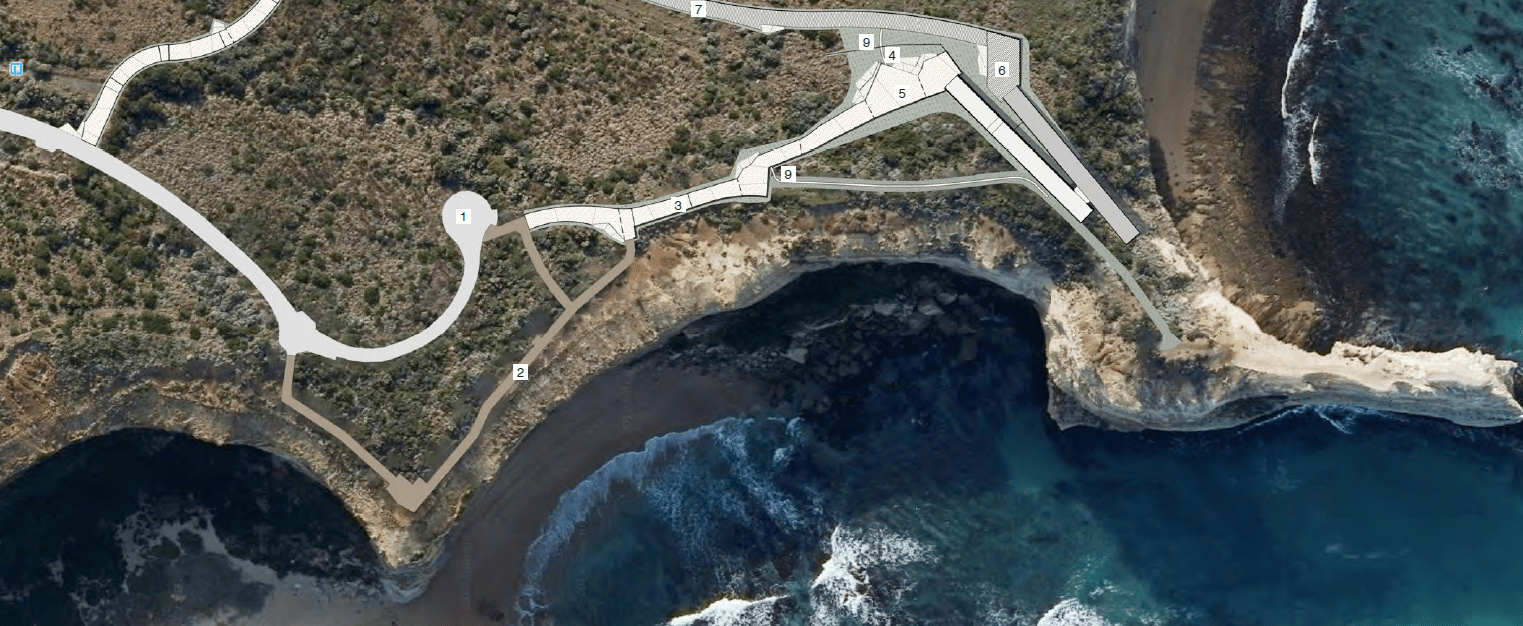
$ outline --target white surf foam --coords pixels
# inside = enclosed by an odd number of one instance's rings
[[[1293,45],[1287,66],[1285,82],[1282,86],[1281,101],[1282,118],[1289,118],[1291,114],[1288,98],[1288,94],[1292,79],[1308,52],[1311,44],[1307,41],[1307,37],[1314,32],[1317,24],[1318,0],[1306,0],[1301,14],[1297,39]]]
[[[693,626],[700,624],[707,626],[757,626],[768,623],[772,603],[783,597],[781,595],[753,601],[738,599],[721,599],[697,613],[676,618],[669,622],[669,626]]]
[[[1284,161],[1282,179],[1276,191],[1274,206],[1275,219],[1281,221],[1286,203],[1297,182],[1307,169],[1301,154],[1301,139],[1309,124],[1314,121],[1305,103],[1297,102],[1293,108],[1291,101],[1291,94],[1294,81],[1302,72],[1302,66],[1315,43],[1313,39],[1319,24],[1319,0],[1307,0],[1302,8],[1296,41],[1293,45],[1287,65],[1281,92],[1281,111],[1284,122],[1282,157]],[[1307,151],[1313,149],[1308,141]]]
[[[638,486],[645,482],[658,461],[687,445],[725,427],[731,420],[724,420],[704,427],[656,437],[648,441],[641,450],[616,456],[575,487],[561,496],[554,511],[547,520],[539,535],[531,544],[526,554],[525,575],[528,589],[536,589],[552,557],[568,543],[577,528],[584,522],[594,509],[606,501],[613,487],[620,482]]]
[[[1312,180],[1314,186],[1320,183],[1322,175],[1321,163],[1318,157],[1318,153],[1320,149],[1320,143],[1317,137],[1317,131],[1320,121],[1320,114],[1314,118],[1308,139],[1308,159]]]
[[[1042,616],[1035,626],[1115,626],[1092,609],[1082,604],[1076,599],[1070,598],[1059,603]]]
[[[933,561],[935,557],[930,548],[910,538],[880,529],[850,529],[838,526],[832,533],[830,541],[831,555],[811,585],[812,612],[808,622],[810,626],[836,626],[846,623],[874,626],[890,624],[889,616],[871,594],[870,567],[899,567],[918,562]]]

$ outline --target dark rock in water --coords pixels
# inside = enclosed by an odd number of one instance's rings
[[[183,623],[197,617],[250,614],[261,609],[274,581],[255,573],[260,564],[282,577],[293,574],[373,584],[380,570],[378,557],[359,525],[332,494],[290,463],[261,450],[242,446],[219,447],[176,434],[137,429],[119,431],[71,445],[0,487],[0,624],[49,626]]]

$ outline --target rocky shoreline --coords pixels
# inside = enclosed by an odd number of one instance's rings
[[[171,376],[158,372],[107,389],[89,402],[63,402],[45,347],[11,350],[3,370],[29,408],[27,422],[6,425],[8,439],[0,453],[0,479],[7,479],[66,445],[129,424],[185,432],[208,442],[250,444],[292,458],[335,493],[366,530],[389,572],[384,582],[391,601],[414,599],[460,550],[450,546],[452,529],[473,509],[492,505],[482,499],[506,461],[534,453],[531,432],[595,376],[632,363],[715,313],[754,306],[805,272],[851,263],[930,263],[992,283],[1034,303],[1045,333],[1050,415],[1060,426],[1089,425],[1118,429],[1198,430],[1231,427],[1299,403],[1343,403],[1485,426],[1518,423],[1523,411],[1513,395],[1517,364],[1461,348],[1442,353],[1406,352],[1338,343],[1350,326],[1318,277],[1292,268],[1264,221],[1260,199],[1273,154],[1248,128],[1268,129],[1265,110],[1244,110],[1199,133],[1191,152],[1193,181],[1169,193],[1182,203],[1173,207],[1145,183],[1130,202],[1149,230],[1120,253],[1185,343],[1162,353],[1138,306],[1113,272],[1093,264],[1064,265],[1069,235],[1033,196],[996,190],[930,195],[906,201],[847,194],[778,197],[777,208],[751,213],[735,228],[716,228],[703,215],[649,230],[635,265],[582,313],[542,357],[546,370],[504,403],[478,444],[419,511],[412,515],[390,504],[379,481],[337,443],[322,437],[280,406],[276,387],[229,388],[215,376]],[[1223,70],[1204,86],[1209,111],[1233,111],[1238,98],[1264,99],[1271,71],[1244,74],[1261,47],[1233,48],[1222,24],[1242,16],[1246,2],[1217,0],[1207,47]],[[1114,156],[1117,168],[1149,167],[1147,141],[1139,126],[1124,155]],[[1112,78],[1135,92],[1135,77],[1122,65]],[[648,434],[636,428],[616,447],[638,446]],[[812,355],[805,346],[789,346],[785,354],[807,361]],[[600,464],[609,452],[600,448],[576,464]],[[1247,252],[1229,258],[1220,246],[1236,246]]]

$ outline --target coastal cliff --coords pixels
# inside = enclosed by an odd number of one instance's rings
[[[1036,303],[1045,333],[1051,417],[1063,426],[1088,425],[1117,429],[1203,430],[1240,424],[1299,403],[1343,403],[1487,426],[1523,420],[1523,409],[1511,393],[1517,364],[1465,348],[1430,354],[1332,342],[1326,354],[1301,347],[1328,328],[1308,289],[1259,287],[1302,280],[1297,273],[1275,274],[1284,264],[1256,268],[1255,259],[1274,256],[1262,248],[1227,250],[1231,243],[1260,231],[1248,212],[1214,211],[1254,191],[1230,159],[1198,164],[1188,185],[1172,192],[1187,196],[1195,212],[1181,212],[1169,190],[1157,190],[1136,79],[1119,54],[1127,15],[1119,3],[1102,4],[1092,31],[1061,33],[1077,40],[1099,32],[1118,45],[1070,68],[1055,61],[1059,36],[1033,36],[1035,90],[1102,172],[1122,190],[1149,231],[1127,246],[1096,229],[1140,281],[1184,344],[1163,352],[1141,309],[1115,274],[1097,262],[1040,200],[1025,191],[997,188],[908,197],[806,192],[781,193],[766,208],[720,207],[644,231],[636,264],[580,314],[544,353],[541,371],[501,406],[480,442],[417,513],[408,513],[388,501],[382,484],[349,451],[279,404],[279,361],[267,326],[252,330],[237,354],[218,352],[182,371],[186,354],[202,354],[190,340],[113,346],[110,367],[79,365],[61,332],[14,333],[5,345],[0,483],[73,442],[131,425],[177,431],[214,443],[253,445],[294,460],[335,492],[365,528],[391,572],[393,598],[404,599],[419,591],[443,553],[444,539],[480,488],[547,415],[595,375],[626,363],[706,316],[755,304],[803,273],[850,262],[931,262],[999,285]],[[504,343],[481,342],[469,363],[483,366],[526,341],[514,329]],[[225,308],[247,319],[264,320],[255,303],[238,297]],[[187,253],[176,277],[205,275],[207,262]],[[163,308],[190,307],[205,294],[191,290]],[[397,171],[426,181],[430,168],[404,163]],[[235,291],[241,284],[225,276],[204,291]],[[417,293],[431,296],[438,286],[424,281]],[[212,99],[205,109],[232,105]]]

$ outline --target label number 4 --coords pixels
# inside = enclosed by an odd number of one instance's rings
[[[701,2],[695,1],[690,3],[691,9],[690,16],[696,18],[707,17],[706,12],[706,2]]]
[[[528,364],[515,364],[513,367],[512,376],[513,380],[518,381],[524,381],[528,380]]]
[[[884,63],[889,64],[894,64],[899,62],[900,58],[900,48],[896,47],[886,47],[885,49]]]

